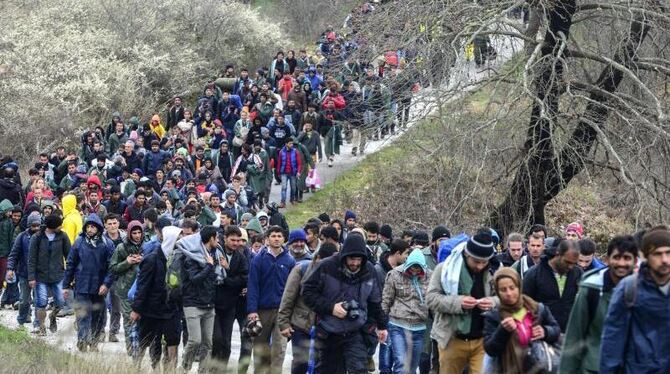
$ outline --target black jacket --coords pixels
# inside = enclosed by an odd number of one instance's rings
[[[342,334],[358,330],[368,321],[375,323],[379,329],[387,329],[388,318],[381,309],[381,290],[377,282],[377,276],[373,265],[369,262],[364,260],[360,270],[353,276],[346,275],[343,269],[345,258],[353,254],[365,256],[365,250],[345,250],[322,261],[303,284],[302,295],[308,307],[316,312],[319,321],[318,326],[329,333]],[[352,320],[347,317],[340,319],[332,315],[333,306],[337,303],[351,300],[356,300],[359,304],[362,311],[360,318]]]
[[[182,285],[182,303],[184,307],[213,308],[214,306],[216,289],[215,284],[216,276],[213,265],[207,264],[203,265],[196,261],[184,255],[183,260],[183,265],[181,273]]]
[[[0,180],[0,201],[5,199],[9,200],[12,204],[17,205],[23,205],[24,196],[23,191],[20,184],[19,184],[12,179],[4,178]]]
[[[513,337],[512,333],[504,329],[501,324],[501,319],[498,308],[484,314],[485,319],[484,332],[484,348],[487,354],[492,357],[497,364],[497,369],[491,368],[492,372],[510,372],[505,368],[500,368],[501,359],[505,352],[509,339]],[[537,315],[533,317],[540,320],[533,324],[543,326],[545,333],[544,341],[550,344],[554,344],[558,341],[561,331],[558,324],[547,307],[540,303],[538,306]]]
[[[572,270],[568,272],[565,287],[562,295],[560,295],[553,269],[549,265],[549,258],[546,256],[542,256],[540,263],[530,268],[525,275],[523,281],[523,292],[536,301],[545,304],[549,309],[561,328],[561,331],[565,331],[571,310],[579,287],[582,271],[578,266],[574,266]]]
[[[61,281],[64,276],[64,261],[68,256],[71,246],[69,239],[63,231],[57,233],[53,241],[49,241],[44,231],[44,229],[31,237],[28,264],[28,281],[36,280],[41,283],[56,283]]]
[[[388,262],[388,257],[391,252],[387,251],[380,256],[379,262],[374,265],[374,267],[380,289],[383,291],[385,280],[387,274],[392,268]]]
[[[159,319],[167,319],[171,318],[173,314],[173,310],[169,305],[166,284],[167,261],[162,250],[159,248],[144,257],[140,264],[137,279],[137,286],[134,300],[131,305],[132,310],[138,313],[142,316]]]
[[[249,270],[249,264],[247,258],[238,251],[233,251],[232,256],[229,262],[229,269],[226,270],[226,277],[224,280],[223,284],[216,286],[215,301],[215,307],[218,309],[227,309],[236,307],[239,296],[241,292],[247,285]]]

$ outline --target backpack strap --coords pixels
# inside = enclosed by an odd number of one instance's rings
[[[303,260],[299,262],[300,268],[300,272],[301,278],[303,277],[311,261],[309,260]]]
[[[634,273],[625,281],[624,286],[624,303],[628,309],[632,309],[636,302],[637,294],[637,290],[639,282],[639,278],[640,278],[638,273]]]

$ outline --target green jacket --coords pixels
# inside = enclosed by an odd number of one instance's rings
[[[13,241],[14,226],[12,220],[7,216],[7,212],[12,211],[13,205],[8,199],[4,199],[0,204],[0,258],[7,257],[10,253]]]
[[[427,268],[431,270],[434,270],[437,265],[437,262],[431,251],[431,247],[429,246],[422,249],[422,252],[424,255]]]
[[[205,226],[212,225],[216,219],[217,218],[213,211],[207,206],[204,206],[201,211],[200,215],[198,216],[196,220],[201,226]]]
[[[615,286],[609,275],[609,268],[603,268],[587,272],[583,277],[567,325],[559,370],[560,374],[587,373],[595,373],[599,372],[600,357],[601,335],[610,300]],[[592,302],[597,300],[597,304]],[[589,303],[593,303],[590,308]]]
[[[114,290],[118,296],[125,299],[127,296],[128,292],[135,280],[137,275],[137,269],[140,264],[129,264],[126,259],[131,254],[137,254],[142,252],[141,249],[142,243],[138,244],[131,242],[129,236],[123,241],[125,242],[119,244],[113,254],[109,266],[109,271],[115,276],[114,286]]]
[[[248,181],[249,185],[253,188],[253,190],[257,193],[263,192],[265,188],[266,178],[266,172],[265,174],[266,167],[270,167],[267,161],[267,153],[261,149],[261,153],[255,154],[261,161],[261,167],[259,167],[254,163],[249,164],[247,167],[247,172],[249,176]]]

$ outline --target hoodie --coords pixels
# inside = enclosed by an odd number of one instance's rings
[[[262,227],[258,218],[253,218],[248,222],[246,227],[244,228],[248,231],[251,230],[261,234],[264,232]],[[261,212],[256,216],[260,215],[260,213],[264,213],[265,212]]]
[[[10,200],[5,199],[0,202],[0,258],[7,257],[10,253],[13,240],[13,233],[14,229],[12,221],[6,214],[13,209],[13,205]]]
[[[97,295],[100,287],[104,284],[109,290],[113,281],[112,275],[109,271],[109,267],[114,248],[112,241],[102,235],[104,229],[101,219],[96,215],[92,214],[87,217],[84,227],[88,225],[95,225],[98,229],[98,234],[91,239],[84,230],[76,239],[68,255],[63,284],[63,289],[70,289],[73,284],[76,293],[81,294]]]
[[[316,312],[319,321],[318,326],[329,333],[344,334],[357,331],[366,324],[367,320],[377,324],[378,329],[383,330],[387,327],[387,319],[381,308],[381,291],[375,275],[374,266],[367,259],[366,248],[364,240],[361,235],[350,235],[345,241],[339,254],[330,257],[320,262],[318,267],[311,273],[304,283],[302,293],[306,305]],[[359,317],[353,320],[349,318],[340,319],[332,315],[332,311],[335,304],[341,302],[349,302],[354,300],[359,304]],[[346,257],[359,257],[363,259],[359,271],[352,273],[346,266]]]
[[[141,249],[143,242],[136,243],[131,240],[131,232],[139,228],[143,231],[142,224],[138,221],[131,221],[128,225],[126,238],[123,242],[117,246],[112,256],[109,267],[109,271],[114,277],[114,291],[120,296],[127,295],[130,288],[135,281],[139,264],[128,264],[127,257],[132,254],[141,254]]]
[[[389,323],[402,328],[413,331],[422,330],[426,329],[426,321],[428,318],[429,312],[425,297],[431,275],[431,271],[427,267],[425,257],[420,249],[414,249],[410,254],[406,262],[396,267],[388,273],[382,296],[382,308],[385,313],[389,315]],[[421,266],[422,271],[417,275],[412,275],[410,268],[415,265]]]
[[[63,220],[62,231],[64,231],[70,240],[73,245],[77,237],[82,231],[83,227],[83,219],[76,207],[77,203],[76,196],[71,194],[65,196],[62,201],[63,215],[64,219]]]

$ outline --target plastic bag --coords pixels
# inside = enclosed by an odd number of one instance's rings
[[[318,189],[321,188],[321,180],[316,167],[313,167],[309,172],[307,177],[305,181],[307,187],[312,188]]]

